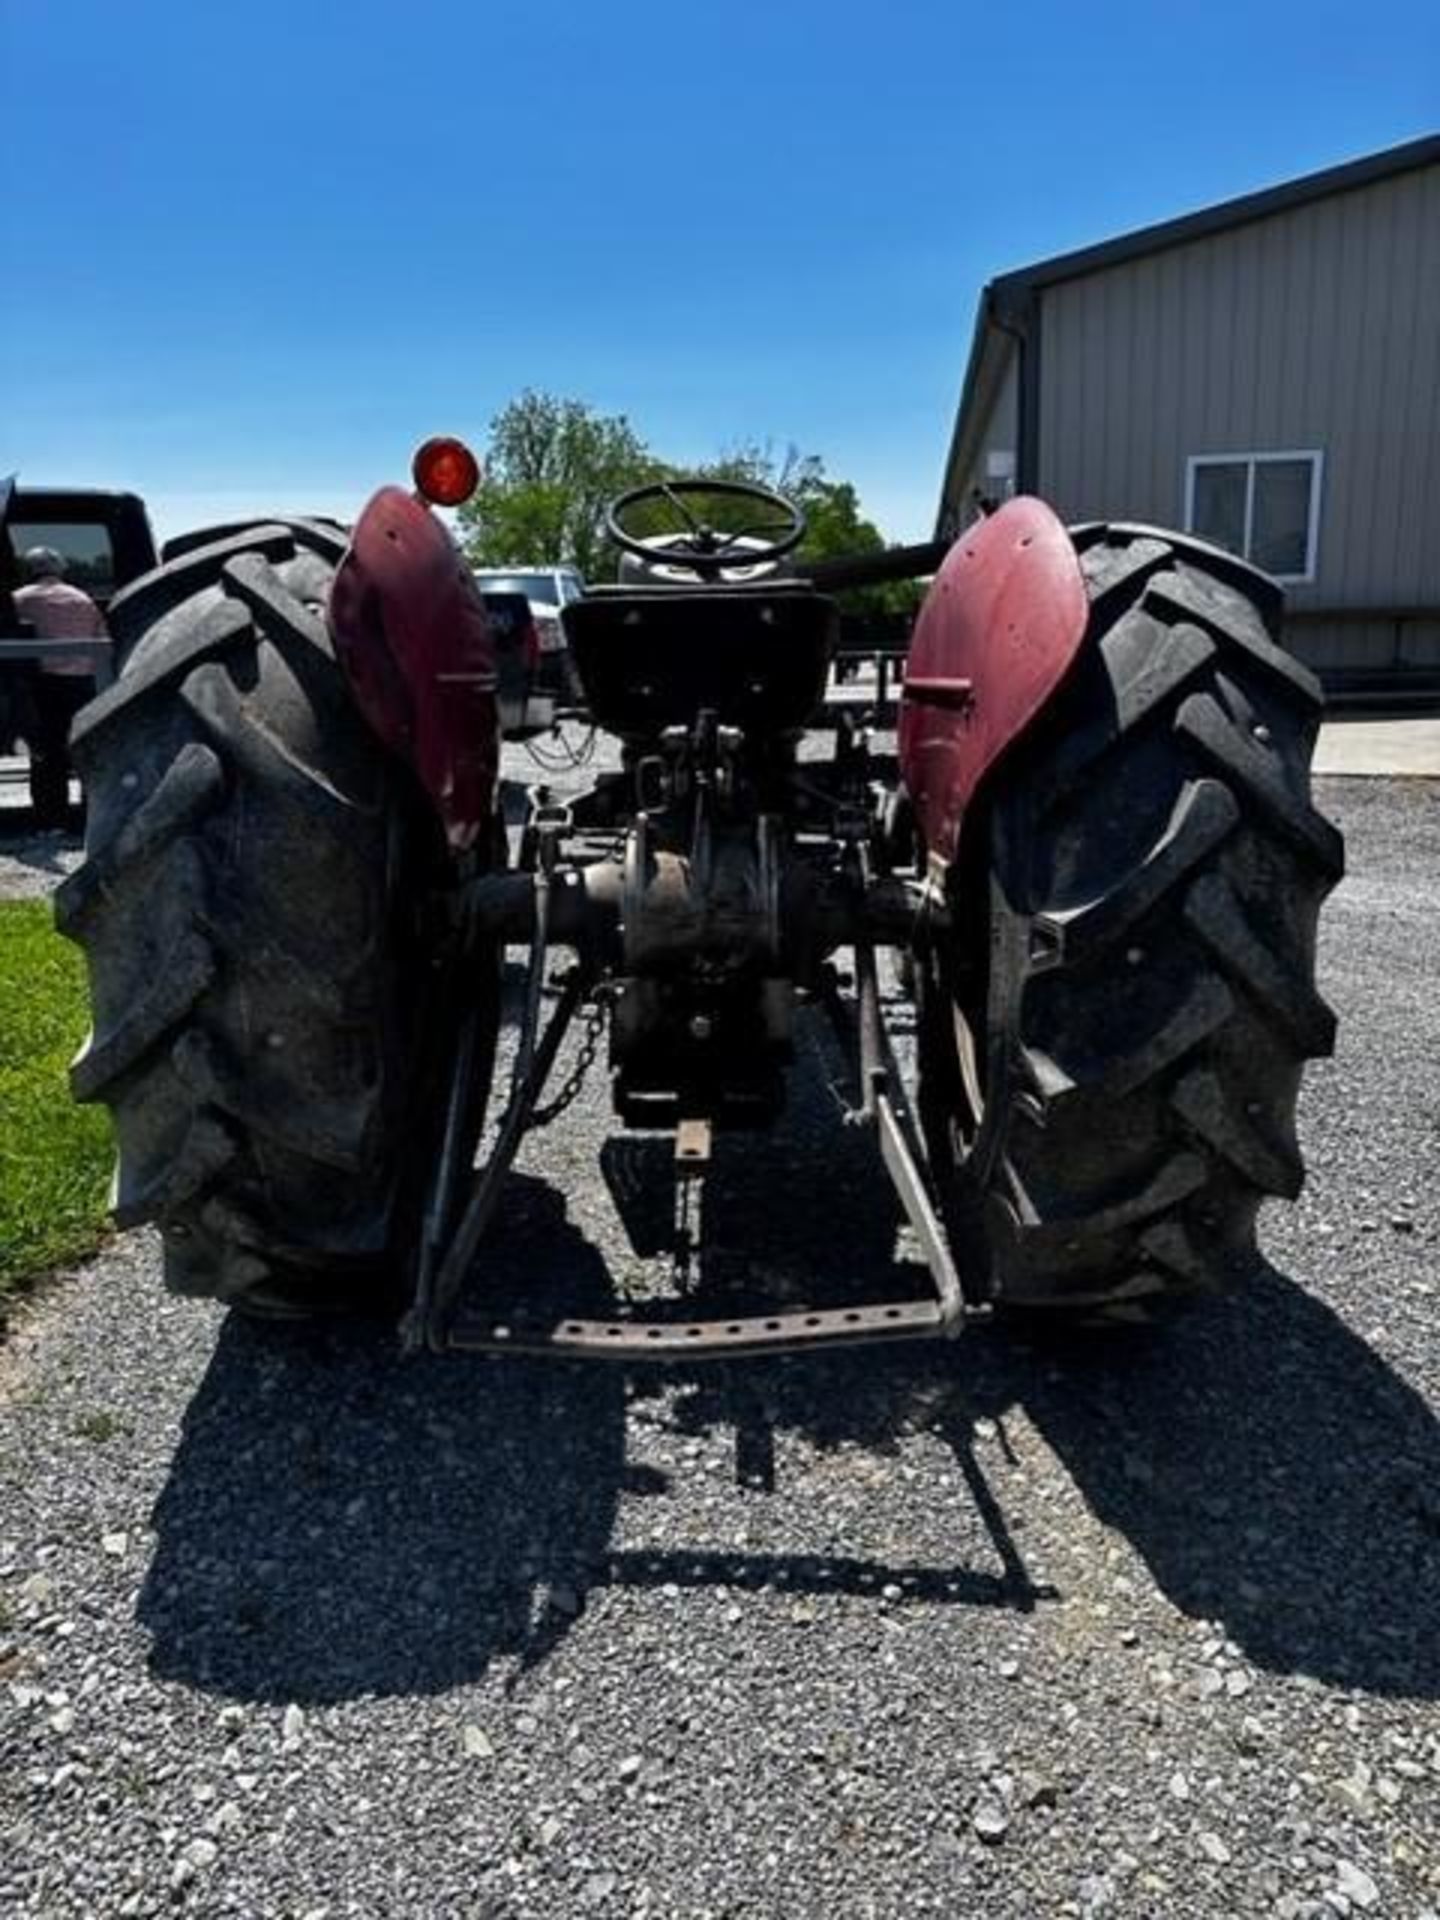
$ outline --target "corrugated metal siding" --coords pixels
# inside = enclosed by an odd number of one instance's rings
[[[1333,621],[1320,619],[1292,624],[1285,639],[1296,656],[1320,673],[1341,671],[1374,674],[1378,679],[1391,671],[1411,672],[1440,670],[1440,618],[1401,620],[1358,618]]]
[[[987,470],[988,456],[993,453],[1018,454],[1018,355],[1012,351],[993,403],[984,420],[975,455],[969,467],[963,474],[953,503],[959,514],[959,524],[964,525],[973,517],[969,504],[975,491],[988,494],[992,489]]]
[[[1318,448],[1325,453],[1315,582],[1288,590],[1298,606],[1427,606],[1440,604],[1440,169],[1433,166],[1041,291],[1040,488],[1066,519],[1112,517],[1181,524],[1188,455]]]

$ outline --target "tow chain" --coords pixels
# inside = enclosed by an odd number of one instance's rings
[[[551,1101],[533,1109],[527,1124],[527,1132],[545,1128],[570,1106],[578,1095],[596,1057],[605,1021],[605,1003],[598,997],[592,1004],[586,1016],[584,1031],[573,1066]]]

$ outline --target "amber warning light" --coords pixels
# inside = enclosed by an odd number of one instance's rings
[[[412,472],[418,493],[431,504],[442,506],[457,506],[470,498],[479,484],[480,468],[476,457],[461,440],[447,436],[436,436],[424,442],[413,457]]]

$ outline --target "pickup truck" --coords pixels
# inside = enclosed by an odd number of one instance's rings
[[[19,486],[13,477],[0,478],[0,752],[12,752],[16,736],[23,733],[32,674],[41,658],[83,658],[92,661],[99,685],[107,684],[113,672],[110,646],[86,641],[41,641],[17,615],[12,593],[22,584],[21,555],[38,545],[60,551],[67,563],[66,579],[85,590],[104,609],[115,593],[157,564],[157,549],[143,502],[131,492]]]
[[[120,665],[104,642],[40,640],[17,616],[12,594],[23,582],[21,556],[30,549],[42,545],[60,552],[67,561],[66,580],[86,591],[104,611],[113,595],[161,562],[176,559],[199,542],[221,537],[239,528],[211,527],[175,538],[158,550],[143,500],[129,492],[20,486],[13,477],[0,479],[0,754],[13,753],[16,737],[24,737],[31,678],[41,658],[82,657],[93,661],[98,685],[104,687]],[[498,570],[492,579],[478,579],[499,652],[502,724],[512,737],[529,735],[548,726],[568,690],[562,659],[553,659],[524,583],[533,580],[530,571]],[[573,597],[568,574],[547,576],[554,594]]]

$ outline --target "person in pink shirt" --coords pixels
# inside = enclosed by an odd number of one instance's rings
[[[47,831],[63,828],[66,820],[70,771],[69,733],[75,714],[95,695],[94,662],[82,658],[42,660],[32,688],[35,713],[34,737],[29,741],[31,803],[37,829]],[[13,602],[18,619],[30,625],[39,640],[94,640],[109,645],[104,618],[95,601],[81,589],[64,581],[66,566],[63,556],[52,548],[36,547],[23,554],[23,563],[30,582],[14,591]]]

